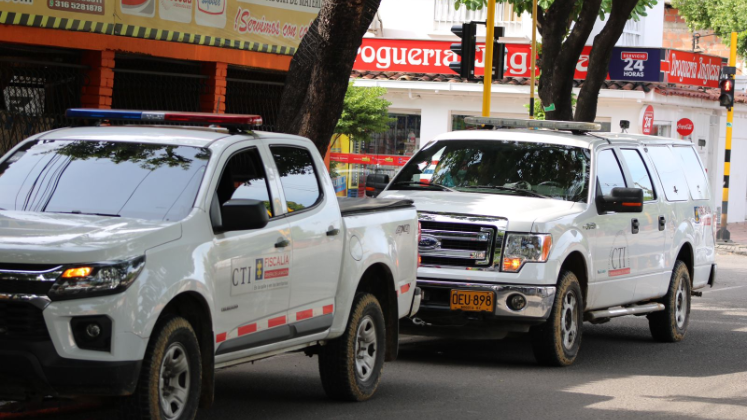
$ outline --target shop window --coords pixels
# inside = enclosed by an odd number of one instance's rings
[[[665,121],[654,121],[651,133],[652,136],[671,137],[672,127],[671,122]]]
[[[371,141],[365,145],[365,153],[381,155],[397,155],[412,156],[417,150],[420,137],[421,115],[399,114],[389,114],[390,117],[395,119],[389,125],[389,129],[383,133],[378,133],[371,136]]]

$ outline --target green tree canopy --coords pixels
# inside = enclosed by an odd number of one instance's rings
[[[720,35],[724,43],[730,44],[730,32],[741,32],[738,37],[737,53],[744,58],[747,47],[747,0],[672,0],[672,6],[679,9],[679,14],[685,18],[692,31],[709,29]]]
[[[388,124],[395,119],[388,117],[388,107],[392,104],[383,98],[387,91],[380,87],[356,87],[350,82],[344,98],[342,114],[333,133],[340,135],[346,135],[357,140],[367,141],[371,140],[371,134],[384,132],[389,128]]]

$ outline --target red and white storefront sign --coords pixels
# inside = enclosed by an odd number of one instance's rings
[[[654,121],[654,110],[653,106],[649,105],[643,110],[642,121],[642,128],[641,132],[645,135],[651,135],[653,129]]]
[[[667,60],[662,62],[662,70],[665,74],[665,82],[703,87],[718,88],[721,69],[723,62],[723,58],[719,57],[705,55],[673,50],[667,51]]]
[[[688,136],[692,134],[694,130],[694,125],[693,121],[687,118],[681,118],[677,123],[677,133],[683,136]]]
[[[355,154],[341,153],[330,153],[330,160],[336,162],[354,164],[371,165],[400,166],[404,166],[410,158],[410,156],[390,155]]]

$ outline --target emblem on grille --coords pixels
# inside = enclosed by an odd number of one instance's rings
[[[436,237],[428,235],[421,235],[421,238],[419,242],[419,248],[423,250],[432,250],[440,248],[440,243]]]

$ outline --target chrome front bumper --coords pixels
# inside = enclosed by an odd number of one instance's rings
[[[426,280],[418,279],[417,284],[423,291],[424,295],[421,305],[421,311],[428,309],[442,309],[449,310],[449,306],[439,305],[433,305],[428,298],[428,289],[468,290],[493,292],[496,300],[495,309],[493,315],[512,319],[543,320],[548,318],[553,305],[556,291],[556,286],[538,286],[516,285],[463,282],[455,282],[436,280]],[[509,308],[507,304],[508,297],[518,293],[526,298],[527,304],[523,309],[517,311]]]

